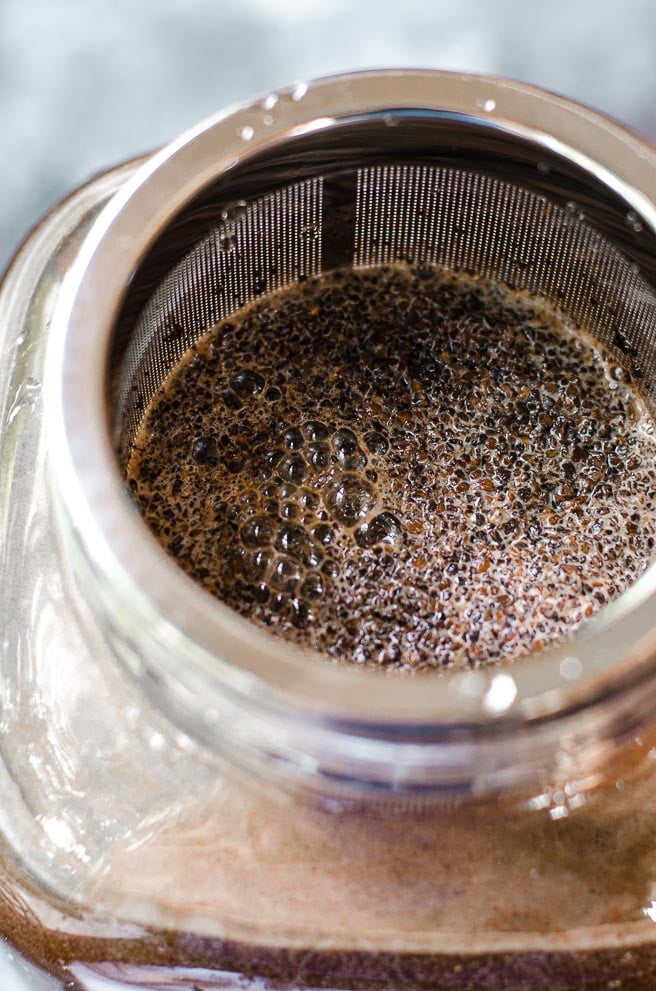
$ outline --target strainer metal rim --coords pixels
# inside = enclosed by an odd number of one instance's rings
[[[187,578],[151,535],[127,498],[105,419],[103,401],[110,335],[127,283],[147,249],[170,218],[211,181],[267,146],[313,130],[327,129],[350,117],[406,109],[461,116],[525,137],[585,169],[614,190],[656,232],[656,151],[625,128],[590,110],[555,95],[509,80],[459,73],[393,69],[331,77],[281,90],[265,106],[274,123],[264,123],[263,99],[228,110],[198,125],[146,162],[106,208],[92,230],[66,280],[51,333],[46,385],[46,405],[50,438],[50,465],[57,497],[78,549],[112,592],[112,615],[107,624],[150,625],[163,648],[150,675],[203,684],[208,691],[230,689],[253,698],[291,700],[296,707],[331,718],[455,725],[485,725],[500,718],[525,721],[576,708],[602,698],[622,684],[652,674],[656,666],[656,567],[652,566],[636,585],[603,613],[604,620],[586,637],[544,654],[527,656],[510,669],[447,673],[431,680],[394,678],[338,666],[262,633]]]

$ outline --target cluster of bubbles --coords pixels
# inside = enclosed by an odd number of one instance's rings
[[[656,449],[652,425],[625,369],[545,304],[482,280],[437,269],[398,266],[324,276],[260,301],[217,327],[176,367],[145,415],[127,473],[137,504],[155,535],[191,576],[251,620],[281,636],[352,663],[412,670],[508,661],[569,634],[635,580],[653,559],[656,539]]]
[[[353,538],[360,547],[393,546],[403,537],[400,521],[389,511],[379,511],[379,496],[376,485],[377,473],[369,467],[369,458],[388,446],[383,434],[371,432],[361,440],[348,428],[332,430],[320,420],[309,420],[298,426],[287,426],[279,435],[275,444],[265,443],[254,450],[252,461],[263,481],[255,491],[234,493],[243,505],[236,542],[235,575],[242,579],[256,604],[286,618],[298,629],[306,629],[313,620],[312,604],[323,596],[328,582],[338,577],[341,568],[332,553],[340,543]],[[255,386],[254,373],[239,371],[231,383],[236,392],[246,377]]]

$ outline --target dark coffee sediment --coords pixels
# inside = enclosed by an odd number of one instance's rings
[[[481,280],[438,270],[397,267],[332,274],[274,295],[215,327],[173,370],[147,409],[128,465],[128,479],[138,506],[153,534],[193,579],[258,625],[302,645],[357,664],[410,670],[510,660],[565,636],[632,584],[653,560],[656,537],[656,444],[645,408],[618,365],[546,305]]]

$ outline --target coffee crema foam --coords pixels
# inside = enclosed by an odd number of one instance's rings
[[[154,535],[191,578],[262,628],[343,662],[406,671],[507,662],[562,639],[633,583],[654,559],[656,542],[656,444],[651,419],[618,363],[545,303],[477,278],[433,268],[384,267],[324,275],[261,300],[211,330],[173,369],[146,410],[126,472],[137,506]]]

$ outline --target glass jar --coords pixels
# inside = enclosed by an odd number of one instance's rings
[[[294,230],[262,292],[352,260],[362,244],[363,155],[369,168],[443,168],[517,185],[489,187],[517,226],[518,204],[523,204],[522,245],[534,225],[536,203],[550,212],[560,252],[573,251],[576,265],[613,251],[599,281],[607,311],[630,339],[639,338],[647,394],[654,368],[656,153],[639,139],[588,110],[522,85],[467,75],[391,70],[302,84],[216,117],[156,155],[99,176],[53,211],[28,238],[6,275],[1,292],[2,932],[12,944],[64,987],[206,988],[284,982],[297,988],[652,988],[656,980],[656,573],[654,568],[569,644],[511,667],[453,671],[429,679],[391,678],[346,668],[266,636],[203,592],[163,552],[138,517],[125,490],[120,463],[127,409],[137,373],[142,391],[174,358],[148,327],[156,301],[166,310],[163,327],[188,344],[220,316],[258,294],[243,261],[256,254],[258,230],[274,243],[249,204],[278,204],[265,216]],[[550,289],[572,313],[587,303],[562,264]],[[223,230],[222,284],[210,277],[206,231]],[[546,293],[503,248],[503,281]],[[389,173],[374,172],[376,197],[387,195]],[[463,202],[477,205],[472,185],[450,220],[457,229]],[[393,249],[371,239],[367,256]],[[224,293],[228,275],[246,289]],[[637,344],[618,359],[636,361]]]

